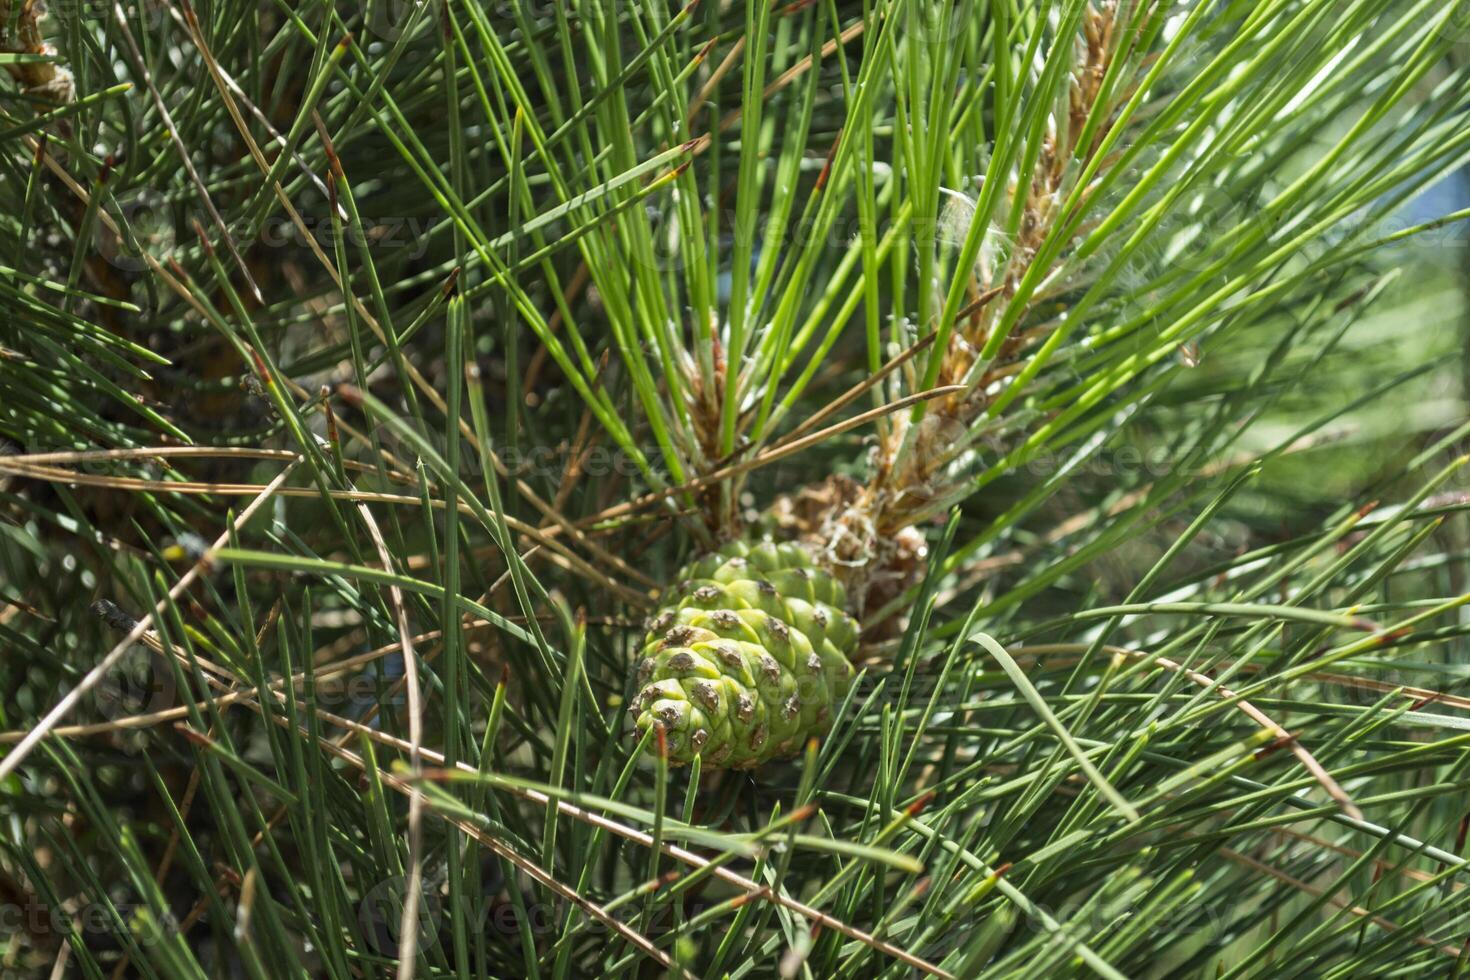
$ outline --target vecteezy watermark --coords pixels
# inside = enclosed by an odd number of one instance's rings
[[[177,683],[171,667],[158,655],[144,646],[134,645],[92,690],[92,704],[101,717],[113,722],[156,714],[174,707],[179,703]]]
[[[1457,45],[1470,43],[1470,4],[1462,0],[1448,0],[1447,6],[1452,9],[1438,22],[1436,31],[1442,37]]]
[[[1470,236],[1470,221],[1438,224],[1373,207],[1361,207],[1308,236],[1299,237],[1322,216],[1274,201],[1270,193],[1246,180],[1225,184],[1197,181],[1170,200],[1159,215],[1148,212],[1153,223],[1120,282],[1131,292],[1146,291],[1159,275],[1193,275],[1229,268],[1243,250],[1259,255],[1278,249],[1283,242],[1294,241],[1293,256],[1312,261],[1346,242],[1372,243],[1412,229],[1415,234],[1403,236],[1402,245],[1424,248],[1463,248]],[[736,244],[746,244],[753,261],[774,251],[780,259],[812,248],[845,249],[862,234],[861,217],[847,214],[835,220],[805,216],[780,229],[741,226],[734,210],[704,212],[703,223],[720,230],[718,263],[723,290],[727,289]],[[629,261],[661,273],[681,271],[692,259],[683,247],[679,202],[671,192],[644,207],[649,244],[628,251]],[[938,216],[913,216],[905,229],[910,241],[958,247],[969,228],[971,203],[956,203],[954,198]],[[1006,238],[993,228],[987,235],[984,254],[1006,248]],[[874,232],[881,238],[893,229],[891,219],[881,217]]]
[[[363,248],[376,253],[401,253],[411,260],[421,258],[430,248],[434,221],[426,216],[363,216],[362,223],[336,224],[326,212],[320,214],[300,213],[295,217],[271,214],[258,228],[230,227],[230,235],[239,245],[266,249],[307,248],[314,246],[330,254],[341,245],[351,250]],[[215,225],[207,214],[170,200],[150,190],[142,189],[118,195],[118,226],[127,230],[122,237],[101,221],[96,223],[96,247],[98,254],[115,267],[127,272],[142,272],[155,262],[162,263],[175,256],[179,246],[194,243],[194,225],[214,231]]]
[[[395,43],[416,40],[422,34],[427,35],[426,28],[438,21],[443,9],[442,0],[367,0],[363,5],[363,26],[368,35],[381,40]]]
[[[92,690],[92,706],[100,717],[114,723],[145,718],[176,707],[182,702],[175,674],[167,660],[140,644],[127,652],[119,662]],[[324,676],[316,680],[312,701],[313,709],[351,718],[361,718],[371,709],[397,709],[405,703],[405,694],[392,675],[370,669],[348,675]],[[70,684],[63,682],[58,691],[58,699],[70,691]]]
[[[175,207],[163,196],[145,189],[123,195],[118,198],[120,216],[119,227],[126,228],[130,236],[123,240],[102,222],[95,222],[96,249],[98,253],[114,267],[127,272],[142,272],[150,266],[145,255],[161,263],[174,253],[178,239],[179,225]]]
[[[1228,244],[1270,230],[1268,216],[1256,201],[1243,198],[1237,192],[1210,184],[1187,191],[1168,211],[1155,234],[1156,239],[1165,244],[1161,260],[1164,265],[1194,273],[1202,272],[1228,254]]]
[[[510,473],[520,476],[557,477],[573,462],[573,451],[567,447],[536,446],[532,447],[503,447],[498,454]],[[641,471],[637,455],[624,449],[595,445],[575,454],[575,466],[583,476],[598,479],[614,477],[635,478]],[[650,447],[644,455],[645,459],[657,459],[657,447]]]
[[[134,31],[142,29],[151,33],[161,28],[170,15],[165,0],[46,0],[45,5],[48,12],[61,23],[74,19],[85,22],[115,21],[116,9],[120,8]]]
[[[1149,447],[1126,444],[1116,447],[1104,447],[1089,455],[1072,469],[1076,473],[1112,479],[1133,475],[1159,478],[1181,473],[1181,466],[1171,447],[1162,444]],[[1036,477],[1052,476],[1068,466],[1068,459],[1044,447],[1021,457],[1016,468]]]
[[[175,677],[169,664],[142,643],[132,645],[91,690],[92,704],[99,716],[113,722],[132,717],[150,715],[174,706],[177,702]],[[137,625],[137,619],[108,599],[99,599],[91,605],[90,611],[111,629],[122,634],[130,633]],[[70,688],[70,681],[63,680],[59,694],[63,697]]]
[[[354,224],[342,226],[340,234],[341,243],[381,251],[406,251],[408,258],[417,259],[428,250],[432,223],[429,219],[410,216],[364,219],[362,226]],[[255,240],[264,247],[273,248],[292,246],[307,247],[311,240],[327,250],[338,244],[339,232],[329,216],[302,215],[299,223],[285,216],[275,216],[265,222]]]
[[[968,441],[966,425],[951,416],[935,413],[926,416],[914,427],[912,448],[905,454],[906,465],[915,468],[914,479],[904,483],[906,493],[918,499],[937,499],[971,476],[1003,463],[1006,471],[1045,479],[1062,472],[1114,480],[1136,477],[1156,479],[1180,473],[1185,464],[1168,444],[1105,446],[1079,458],[1042,447],[1021,452],[1002,442]],[[648,483],[650,470],[654,483],[673,484],[659,445],[627,448],[596,443],[586,447],[562,443],[524,446],[496,444],[494,453],[512,479],[558,481],[571,470],[593,480],[618,479]],[[376,443],[399,460],[431,459],[431,476],[448,456],[444,432],[405,417],[370,427]],[[476,485],[482,476],[480,454],[461,450],[457,474],[469,484]]]
[[[180,923],[170,910],[158,911],[143,903],[87,901],[69,902],[63,907],[53,907],[33,898],[24,902],[0,902],[0,935],[11,936],[24,934],[33,937],[61,937],[71,934],[86,940],[113,936],[125,930],[139,944],[145,946],[154,945],[177,934]]]
[[[1179,903],[1163,916],[1151,910],[1147,902],[1140,903],[1126,899],[1106,899],[1092,901],[1079,897],[1054,908],[1038,903],[1036,909],[1060,924],[1069,934],[1081,937],[1119,928],[1125,923],[1133,924],[1136,935],[1166,936],[1177,942],[1202,937],[1219,937],[1225,935],[1229,925],[1227,919],[1228,907],[1220,902],[1198,901]],[[1024,918],[1028,928],[1040,931],[1049,931],[1038,914]]]
[[[1220,939],[1230,934],[1232,906],[1225,901],[1193,900],[1175,904],[1164,913],[1152,908],[1148,900],[1109,899],[1105,897],[1097,901],[1071,900],[1058,907],[1035,901],[1024,915],[1002,898],[998,907],[989,901],[932,923],[931,937],[914,951],[934,962],[959,949],[972,950],[976,934],[989,932],[996,945],[1016,932],[1040,933],[1061,942],[1073,941],[1092,942],[1094,937],[1110,935],[1127,928],[1138,946],[1149,940],[1183,946]]]
[[[394,44],[415,45],[427,43],[442,44],[442,35],[439,29],[445,14],[444,0],[367,0],[362,6],[362,29],[369,38]],[[482,17],[494,29],[502,29],[507,25],[535,27],[551,23],[557,15],[558,0],[479,0],[476,5]],[[571,16],[564,7],[563,16]]]
[[[649,205],[646,209],[651,237],[650,251],[652,268],[660,272],[673,272],[682,269],[688,260],[688,251],[683,245],[677,191],[657,196],[658,203]],[[643,253],[634,251],[635,260],[643,260]]]
[[[898,26],[900,43],[915,42],[930,49],[955,44],[971,25],[984,26],[985,22],[972,0],[961,0],[954,4],[924,3],[903,5]]]
[[[173,663],[141,642],[131,647],[91,690],[91,704],[98,716],[114,723],[133,722],[178,706],[188,693],[181,694]],[[369,709],[396,708],[405,702],[405,693],[395,682],[402,676],[401,659],[396,652],[362,670],[339,676],[323,671],[316,678],[313,702],[314,708],[353,718],[362,717]],[[94,603],[91,611],[115,631],[126,634],[136,626],[138,619],[104,598]],[[71,688],[70,681],[61,681],[57,696],[64,697]],[[180,540],[185,543],[193,536],[184,534]],[[197,545],[200,550],[205,544],[199,539]]]
[[[484,893],[478,902],[451,905],[438,886],[440,879],[431,874],[424,881],[415,912],[415,945],[418,950],[432,950],[445,939],[451,917],[461,920],[470,932],[517,939],[525,931],[538,938],[557,936],[565,929],[569,915],[577,915],[577,930],[587,935],[610,935],[626,924],[634,926],[644,935],[655,937],[670,934],[679,927],[670,909],[660,908],[647,917],[640,903],[628,903],[609,909],[601,916],[589,915],[567,903],[537,900],[528,880],[519,880],[515,886],[520,892],[520,901],[498,890]],[[367,944],[375,953],[396,958],[403,947],[402,918],[409,886],[407,877],[398,875],[370,887],[358,905],[358,923]]]
[[[358,905],[358,922],[366,942],[373,950],[385,956],[396,958],[405,947],[408,936],[403,919],[412,886],[408,877],[399,875],[386,879],[368,890]],[[444,914],[443,904],[436,890],[420,880],[413,922],[407,927],[413,929],[414,947],[419,950],[429,950],[439,942],[439,930]]]

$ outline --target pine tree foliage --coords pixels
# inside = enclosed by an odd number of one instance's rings
[[[745,3],[575,0],[0,0],[0,973],[90,977],[1320,977],[1459,976],[1470,960],[1470,715],[1464,201],[1430,205],[1470,158],[1470,4],[1463,0],[808,0]]]

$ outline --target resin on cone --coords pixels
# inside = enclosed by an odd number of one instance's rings
[[[687,565],[651,621],[638,668],[638,691],[630,707],[640,736],[655,724],[665,730],[670,764],[686,765],[699,755],[705,768],[748,768],[797,753],[809,738],[825,733],[854,673],[850,658],[857,644],[858,625],[846,611],[845,589],[797,544],[734,542]]]

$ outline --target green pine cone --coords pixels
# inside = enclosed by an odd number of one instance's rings
[[[688,565],[652,620],[638,669],[638,692],[630,706],[640,736],[655,724],[664,727],[670,763],[683,766],[699,755],[705,768],[749,768],[798,752],[808,738],[828,731],[832,713],[849,687],[854,672],[849,658],[857,645],[858,625],[846,612],[844,587],[795,544],[735,542]]]

